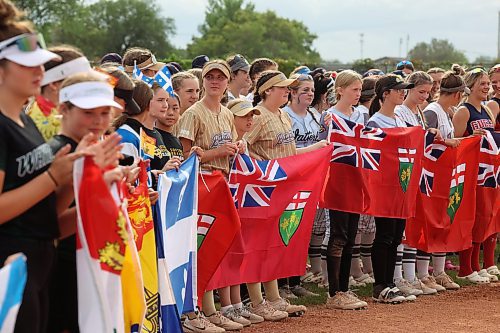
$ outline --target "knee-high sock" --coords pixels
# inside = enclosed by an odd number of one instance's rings
[[[403,277],[402,270],[402,266],[403,252],[404,246],[405,245],[402,244],[398,245],[397,250],[396,264],[395,266],[393,279],[396,280],[404,278]]]
[[[355,242],[352,249],[352,255],[350,273],[354,278],[357,278],[364,274],[361,268],[360,261],[360,248],[361,236],[359,232],[358,232],[355,239]]]
[[[324,234],[326,235],[321,246],[321,267],[323,278],[323,282],[324,284],[328,283],[328,278],[327,259],[327,246],[329,239],[329,235]]]
[[[280,298],[277,280],[271,280],[273,281],[264,282],[263,284],[266,296],[266,299],[272,302],[276,301]]]
[[[364,273],[369,274],[373,273],[373,270],[371,256],[373,242],[375,235],[374,231],[373,233],[361,233],[361,240],[360,251],[361,259],[363,266],[363,271]]]
[[[417,250],[414,248],[409,247],[405,245],[404,248],[403,253],[403,257],[402,262],[403,266],[404,278],[408,281],[412,281],[415,279],[416,265],[416,258]]]
[[[471,263],[472,257],[473,247],[469,248],[469,249],[459,252],[459,258],[460,266],[459,273],[458,275],[462,277],[470,275],[473,271]]]
[[[255,306],[263,302],[263,299],[261,287],[261,283],[248,283],[247,286],[249,297],[253,305]]]
[[[420,250],[417,250],[416,258],[417,274],[418,278],[421,279],[427,276],[428,275],[430,259],[430,254]]]
[[[202,301],[202,307],[203,313],[207,316],[209,316],[213,314],[217,311],[215,305],[214,300],[213,291],[208,291],[204,293]]]
[[[479,271],[481,270],[480,265],[479,258],[480,260],[480,253],[481,243],[473,243],[473,246],[471,258],[471,267],[473,271]]]
[[[433,253],[432,255],[433,269],[433,276],[437,276],[445,271],[446,257],[446,253]]]
[[[322,271],[321,268],[321,246],[323,241],[324,235],[320,235],[312,234],[311,238],[308,253],[309,251],[309,255],[311,267],[311,271],[314,273],[319,273]]]
[[[496,233],[486,239],[483,243],[483,261],[484,259],[483,268],[486,268],[485,269],[495,265],[495,257],[494,259],[496,245],[497,241],[497,235]]]

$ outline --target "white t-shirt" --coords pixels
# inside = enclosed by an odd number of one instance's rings
[[[423,111],[426,122],[429,128],[436,128],[440,131],[443,138],[449,139],[454,138],[454,127],[451,119],[447,112],[444,110],[440,104],[436,102],[432,102]]]
[[[403,127],[407,127],[406,123],[402,119],[398,117],[400,116],[395,115],[395,118],[389,117],[380,113],[381,112],[377,112],[369,119],[367,125],[368,127],[381,128],[390,128]]]
[[[424,128],[425,128],[424,124],[423,119],[422,120],[419,113],[415,114],[405,105],[400,105],[396,106],[394,111],[397,116],[398,116],[404,121],[412,126],[420,126]]]

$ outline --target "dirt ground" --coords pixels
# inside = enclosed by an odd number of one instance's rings
[[[365,299],[369,304],[368,310],[352,311],[328,310],[325,305],[308,307],[308,312],[301,318],[289,318],[282,322],[274,323],[267,322],[245,329],[243,333],[284,333],[289,332],[312,333],[323,333],[338,332],[345,333],[384,332],[439,333],[443,332],[464,333],[500,333],[500,283],[481,286],[466,286],[457,291],[449,291],[433,296],[420,296],[415,302],[396,305],[377,304]]]

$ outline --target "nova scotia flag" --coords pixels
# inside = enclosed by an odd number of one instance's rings
[[[170,96],[174,96],[174,91],[172,86],[171,77],[172,76],[167,66],[165,66],[159,71],[158,71],[154,78],[154,79],[164,90],[168,92]]]
[[[10,333],[14,331],[14,329],[18,312],[22,299],[27,278],[26,257],[21,254],[9,264],[8,264],[0,270],[0,333]]]
[[[159,203],[159,213],[161,224],[161,243],[163,254],[159,261],[163,260],[169,276],[177,309],[179,314],[194,311],[197,301],[196,285],[197,277],[196,265],[197,261],[196,253],[197,249],[198,189],[198,158],[193,155],[181,165],[179,170],[171,170],[160,176],[158,181]],[[160,295],[163,313],[163,296]]]

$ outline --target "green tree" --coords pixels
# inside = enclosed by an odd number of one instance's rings
[[[280,17],[274,11],[267,11],[263,13],[256,12],[254,5],[243,0],[209,0],[206,12],[205,22],[199,27],[200,37],[193,37],[192,41],[187,48],[188,54],[192,57],[201,54],[206,54],[212,57],[225,57],[234,52],[241,53],[251,59],[264,56],[276,59],[285,59],[317,64],[320,60],[318,52],[314,50],[312,45],[317,36],[311,33],[308,28],[301,22]]]
[[[467,63],[468,61],[465,55],[462,51],[457,50],[448,40],[442,40],[433,38],[430,43],[421,42],[416,45],[411,51],[410,49],[408,56],[410,59],[425,62],[444,62]]]
[[[377,67],[372,59],[368,58],[363,58],[365,59],[359,59],[353,62],[352,67],[353,70],[357,72],[362,74],[366,72],[370,69],[377,68]]]

